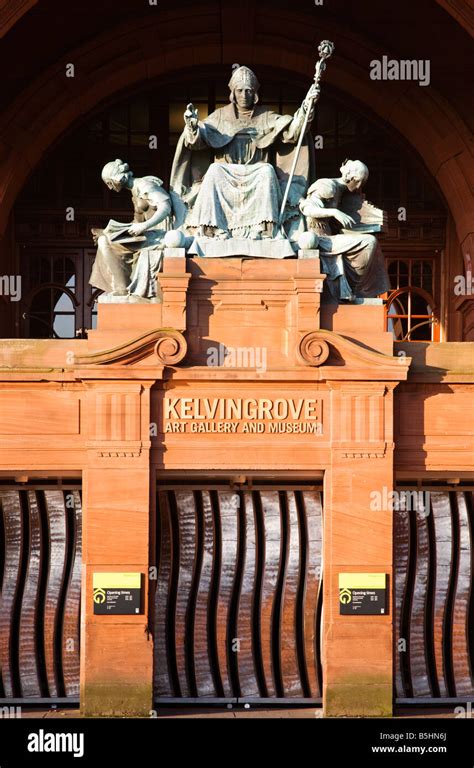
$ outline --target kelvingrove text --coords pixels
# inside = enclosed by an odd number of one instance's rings
[[[227,419],[270,420],[300,419],[305,420],[320,420],[321,402],[315,399],[287,399],[223,398],[164,398],[164,419],[197,420]]]

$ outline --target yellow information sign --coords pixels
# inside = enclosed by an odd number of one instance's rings
[[[339,573],[339,588],[356,589],[385,589],[386,585],[386,573]]]
[[[93,573],[93,588],[126,589],[140,589],[141,585],[141,573],[108,572],[110,573]]]
[[[383,573],[339,573],[339,603],[341,615],[385,615],[387,606],[386,593],[387,575]]]
[[[142,573],[107,572],[93,573],[93,596],[94,614],[110,615],[139,614],[142,608],[141,591]]]

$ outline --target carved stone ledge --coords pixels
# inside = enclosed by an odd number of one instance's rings
[[[150,446],[140,441],[92,441],[87,443],[87,449],[92,452],[96,458],[116,459],[125,458],[139,458],[142,454]]]
[[[384,458],[386,452],[382,451],[376,451],[372,452],[342,452],[341,457],[347,459],[371,459]]]
[[[140,454],[140,452],[114,451],[97,451],[97,457],[102,458],[129,458],[138,457]]]
[[[111,349],[94,352],[83,355],[79,355],[74,358],[74,364],[81,367],[86,366],[119,364],[127,366],[149,357],[152,358],[149,364],[170,365],[177,365],[185,358],[187,351],[187,344],[183,334],[173,329],[156,329]]]

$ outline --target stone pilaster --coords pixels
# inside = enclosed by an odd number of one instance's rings
[[[83,476],[84,551],[83,556],[81,637],[81,713],[87,716],[131,716],[146,715],[152,707],[152,678],[153,644],[148,629],[148,588],[150,507],[149,434],[149,391],[151,382],[113,380],[109,381],[88,381],[87,386],[87,462]],[[140,615],[93,615],[93,574],[104,572],[137,572],[142,574],[142,602]]]

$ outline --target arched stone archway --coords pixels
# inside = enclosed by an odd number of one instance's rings
[[[39,2],[39,0],[0,0],[0,38],[4,36],[27,12]],[[471,35],[474,28],[474,14],[468,6],[461,0],[435,0],[435,2],[445,10]]]
[[[222,22],[222,14],[214,4],[161,13],[159,25],[153,17],[116,27],[77,50],[72,51],[42,74],[20,94],[0,120],[0,232],[4,232],[12,206],[25,181],[45,152],[69,127],[115,93],[139,83],[193,65],[231,64],[237,57],[256,66],[268,64],[310,79],[315,61],[315,47],[304,42],[296,47],[288,23],[288,12],[272,10],[272,29],[263,29],[258,19],[267,17],[264,5],[247,16],[247,37],[239,43]],[[368,61],[385,53],[370,42],[353,33],[318,24],[313,17],[291,13],[293,27],[311,26],[316,40],[326,36],[340,43],[326,75],[327,82],[342,92],[346,91],[397,130],[416,151],[439,186],[451,211],[459,240],[466,255],[472,253],[474,209],[470,178],[474,170],[474,162],[469,148],[470,134],[468,128],[449,102],[440,94],[412,83],[400,82],[374,82],[368,76]],[[67,63],[74,63],[75,78],[66,78]],[[274,38],[274,29],[288,30],[287,37]]]
[[[0,38],[2,38],[33,6],[37,4],[38,0],[0,0]]]
[[[436,0],[437,3],[448,13],[471,35],[473,35],[474,29],[474,10],[463,0]]]

